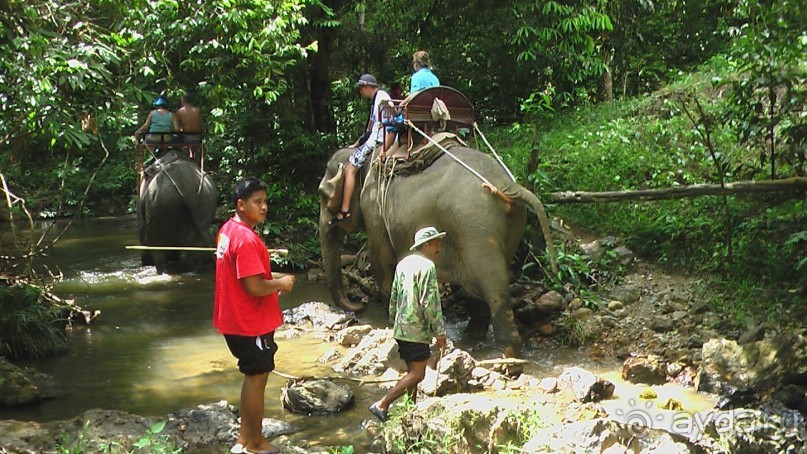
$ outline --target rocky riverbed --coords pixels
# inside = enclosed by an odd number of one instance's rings
[[[421,386],[419,402],[393,409],[391,422],[379,424],[368,411],[363,439],[354,441],[354,452],[406,452],[411,445],[430,448],[432,452],[754,452],[807,452],[807,396],[807,335],[799,326],[775,327],[760,322],[737,327],[712,309],[696,279],[666,274],[644,264],[633,264],[630,272],[604,294],[600,304],[590,304],[527,284],[513,286],[519,324],[532,346],[552,348],[560,339],[577,341],[590,358],[623,361],[621,379],[645,388],[639,397],[623,405],[612,381],[580,367],[568,367],[555,376],[536,377],[520,372],[524,365],[518,362],[474,359],[473,354],[453,346],[430,368]],[[79,452],[171,452],[170,448],[193,452],[228,452],[238,430],[238,410],[226,402],[215,402],[151,419],[118,411],[91,410],[71,420],[46,423],[0,420],[0,453]],[[292,337],[303,330],[316,330],[324,341],[351,349],[333,349],[320,358],[345,380],[335,380],[332,393],[326,384],[295,393],[288,390],[306,380],[292,380],[283,395],[289,409],[298,405],[307,412],[337,412],[351,401],[338,381],[360,383],[364,386],[389,386],[403,369],[389,331],[360,324],[354,316],[321,303],[309,303],[286,313],[287,325],[280,335]],[[0,361],[0,402],[9,405],[49,396],[47,380]],[[287,453],[332,452],[328,447],[311,447],[289,436],[299,429],[282,421],[265,419],[264,432]],[[694,410],[675,399],[659,397],[670,383],[711,395],[716,407]],[[451,294],[445,299],[451,304],[461,296]],[[628,250],[618,256],[633,261]]]

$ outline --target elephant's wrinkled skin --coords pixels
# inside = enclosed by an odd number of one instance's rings
[[[214,183],[207,174],[202,174],[198,165],[178,155],[169,156],[176,151],[171,151],[164,159],[169,162],[150,179],[144,180],[141,184],[139,193],[138,210],[139,233],[141,245],[150,246],[213,247],[213,241],[210,229],[215,213],[218,196]],[[212,252],[145,251],[143,255],[143,265],[155,265],[159,273],[197,270],[206,263],[212,263]]]
[[[510,280],[509,266],[524,230],[527,206],[531,205],[538,215],[554,262],[554,254],[545,211],[536,196],[511,180],[499,164],[491,157],[477,150],[457,146],[450,150],[512,198],[514,203],[509,203],[484,188],[480,180],[446,154],[420,173],[409,176],[395,176],[386,194],[386,202],[382,204],[379,198],[379,178],[376,169],[370,171],[362,191],[356,190],[351,205],[351,218],[329,225],[341,203],[342,185],[342,166],[353,149],[338,150],[331,158],[319,187],[321,196],[320,231],[323,262],[332,296],[337,305],[349,310],[363,311],[363,305],[349,301],[342,284],[340,269],[341,245],[346,232],[366,229],[368,238],[368,252],[373,273],[380,288],[383,301],[388,301],[396,263],[408,253],[415,232],[420,228],[431,225],[447,233],[436,261],[439,281],[460,284],[471,296],[487,302],[487,307],[476,308],[471,315],[468,332],[484,336],[492,319],[496,341],[503,346],[508,356],[518,356],[521,346],[521,339],[515,325],[508,288]],[[381,214],[380,204],[385,207],[386,221]]]

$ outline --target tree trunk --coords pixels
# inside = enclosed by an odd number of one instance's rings
[[[611,71],[612,54],[609,43],[607,39],[607,31],[604,35],[605,37],[604,48],[602,60],[604,65],[606,68],[603,78],[605,102],[613,102],[613,75]]]
[[[782,192],[797,192],[807,190],[807,177],[794,177],[789,179],[758,181],[746,181],[726,184],[724,189],[720,185],[710,184],[693,185],[673,188],[624,191],[593,192],[575,191],[556,192],[549,195],[546,203],[595,203],[634,200],[648,201],[655,200],[677,199],[710,195],[725,195],[747,193]]]

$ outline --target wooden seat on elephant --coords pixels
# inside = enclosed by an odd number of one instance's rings
[[[448,110],[450,118],[445,121],[445,130],[456,134],[459,128],[467,128],[472,127],[476,119],[476,112],[471,102],[458,90],[445,86],[434,86],[411,94],[401,102],[401,109],[405,118],[416,124],[422,124],[426,127],[421,128],[430,135],[437,131],[435,127],[439,121],[434,118],[432,111],[436,100],[440,100]]]
[[[458,135],[461,129],[468,131],[472,130],[476,119],[476,112],[471,102],[458,90],[445,86],[434,86],[411,94],[402,101],[394,101],[381,109],[380,118],[385,126],[397,132],[398,136],[397,145],[390,146],[388,156],[400,159],[409,160],[410,153],[414,153],[425,142],[415,130],[406,126],[405,122],[409,121],[425,134],[430,137],[439,132],[444,131]]]

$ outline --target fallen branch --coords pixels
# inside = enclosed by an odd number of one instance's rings
[[[807,190],[807,177],[794,177],[780,180],[748,181],[726,183],[725,188],[715,184],[703,184],[661,189],[595,192],[575,191],[556,192],[549,195],[545,203],[596,203],[635,200],[643,201],[677,199],[713,195],[727,195],[749,193],[784,192],[795,192]]]
[[[5,274],[0,274],[0,281],[4,281],[10,285],[25,285],[36,289],[41,293],[43,300],[53,306],[68,312],[67,321],[68,319],[68,328],[72,328],[72,321],[79,321],[88,326],[100,313],[100,310],[90,311],[84,309],[76,304],[74,299],[65,299],[61,298],[42,287],[33,283],[26,279],[17,276],[13,276]]]

